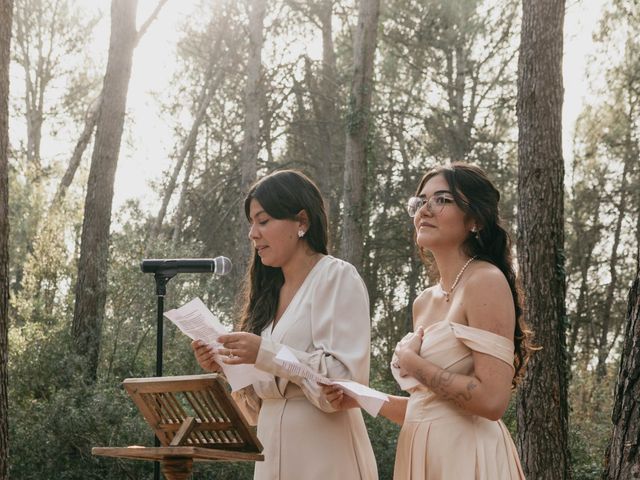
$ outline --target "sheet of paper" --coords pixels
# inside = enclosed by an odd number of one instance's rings
[[[400,369],[393,366],[393,363],[390,363],[391,372],[401,389],[405,391],[410,391],[416,387],[420,386],[422,384],[418,380],[411,376],[406,376],[404,377],[400,376]]]
[[[196,298],[179,308],[164,312],[164,316],[174,323],[182,332],[193,340],[201,340],[206,343],[211,345],[220,346],[216,339],[221,335],[227,333],[227,330],[199,298]]]
[[[331,381],[327,378],[314,372],[307,366],[301,363],[295,356],[286,346],[282,346],[276,355],[275,360],[293,374],[307,379],[307,380],[325,385],[331,385]]]
[[[394,364],[398,359],[394,352],[390,366],[391,371],[396,381],[402,390],[406,391],[410,391],[421,384],[418,380],[413,377],[409,376],[400,377],[400,369],[394,366]],[[409,341],[416,334],[413,332],[409,332],[400,340],[399,344]]]
[[[216,348],[222,347],[218,340],[219,336],[229,332],[199,298],[195,298],[180,308],[167,311],[163,315],[174,323],[185,335],[194,340],[200,340]],[[256,368],[250,364],[228,365],[223,362],[221,355],[216,355],[215,360],[221,367],[233,392],[257,382],[273,380],[273,376]]]
[[[315,382],[325,385],[335,385],[339,387],[348,395],[356,400],[361,407],[371,415],[375,417],[378,413],[384,402],[388,401],[388,396],[369,387],[353,381],[343,380],[332,380],[313,371],[307,366],[301,363],[287,347],[283,345],[274,359],[289,371],[294,374]]]
[[[353,381],[349,381],[333,380],[332,384],[339,386],[345,393],[357,400],[361,407],[371,415],[371,416],[376,417],[384,403],[389,400],[387,395],[369,387]]]

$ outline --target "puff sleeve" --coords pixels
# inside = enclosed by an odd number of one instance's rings
[[[331,263],[319,273],[313,284],[308,290],[305,301],[310,303],[310,308],[302,311],[310,311],[308,322],[310,326],[310,345],[304,350],[263,338],[256,362],[256,367],[298,385],[311,403],[322,410],[329,412],[334,410],[324,398],[320,386],[301,377],[294,375],[273,360],[283,344],[292,351],[298,360],[320,375],[335,379],[349,379],[368,386],[369,374],[370,333],[369,300],[365,285],[354,266],[340,260],[332,259]]]

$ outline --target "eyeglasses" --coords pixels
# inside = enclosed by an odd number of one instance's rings
[[[446,205],[455,203],[454,199],[451,195],[441,194],[436,194],[428,198],[422,197],[411,197],[407,203],[407,211],[410,217],[414,217],[421,208],[426,204],[429,212],[433,215],[439,215],[443,210]]]

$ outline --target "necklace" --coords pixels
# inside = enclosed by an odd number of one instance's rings
[[[457,275],[451,287],[448,292],[444,290],[443,285],[442,287],[441,278],[438,282],[438,285],[441,291],[445,298],[445,302],[449,302],[451,294],[457,285],[461,277],[465,270],[472,261],[476,259],[476,256],[473,256],[465,263]]]

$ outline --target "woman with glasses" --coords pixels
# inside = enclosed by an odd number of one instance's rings
[[[501,224],[498,209],[500,194],[480,168],[468,164],[457,163],[429,170],[420,183],[416,195],[408,201],[408,211],[414,222],[416,241],[424,261],[427,251],[431,256],[439,281],[419,294],[413,305],[414,332],[407,335],[397,346],[391,364],[392,372],[402,388],[411,393],[409,398],[392,396],[379,413],[402,426],[397,446],[394,479],[401,480],[452,479],[460,480],[475,479],[492,480],[524,478],[515,447],[507,429],[500,419],[508,406],[512,391],[521,375],[531,350],[528,331],[522,317],[521,300],[511,256],[509,236]],[[351,399],[327,387],[325,391],[333,405],[342,408],[355,407]]]
[[[254,254],[245,282],[245,301],[240,323],[240,331],[218,337],[223,347],[216,349],[196,340],[192,344],[198,363],[207,371],[219,371],[216,358],[230,365],[251,364],[272,375],[232,395],[253,424],[257,423],[257,435],[264,447],[264,462],[256,462],[254,478],[262,480],[325,480],[330,479],[377,480],[377,467],[362,415],[359,410],[337,411],[327,400],[318,384],[308,380],[297,371],[290,371],[276,361],[275,357],[285,345],[301,364],[328,378],[351,379],[366,385],[369,379],[370,327],[368,295],[364,283],[353,266],[327,254],[327,218],[322,197],[315,184],[302,173],[292,170],[281,170],[262,178],[251,187],[244,204]]]

